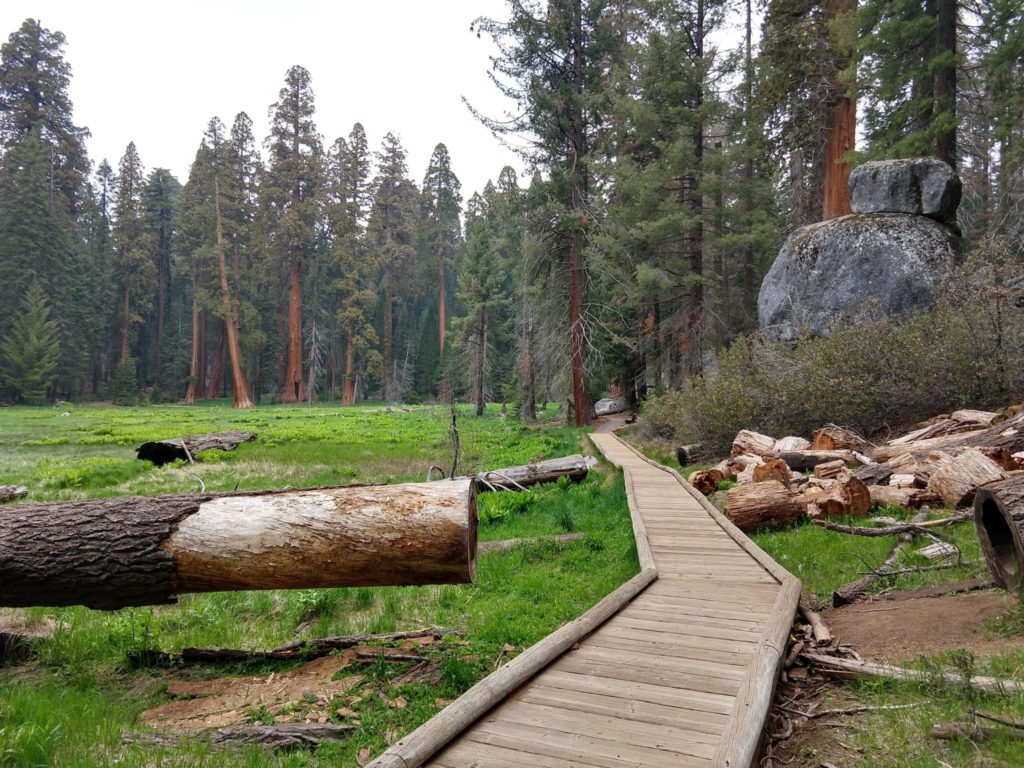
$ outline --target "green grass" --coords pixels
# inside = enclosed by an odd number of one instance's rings
[[[378,751],[437,712],[437,699],[452,699],[502,662],[576,616],[636,573],[638,567],[622,479],[595,474],[580,484],[562,482],[524,492],[480,495],[481,540],[540,536],[573,530],[587,534],[584,539],[561,545],[542,542],[480,556],[476,584],[391,588],[324,589],[185,595],[177,605],[103,612],[79,608],[25,610],[29,618],[55,618],[60,627],[31,663],[0,672],[0,766],[246,766],[355,765],[360,750]],[[26,484],[34,501],[195,490],[197,474],[209,490],[422,480],[429,464],[450,465],[447,409],[423,407],[273,407],[240,413],[220,404],[195,407],[0,409],[0,483]],[[345,744],[321,746],[314,754],[272,755],[258,749],[213,751],[200,742],[170,749],[121,744],[121,734],[140,730],[141,711],[163,702],[168,675],[268,674],[281,666],[204,667],[174,673],[158,668],[131,669],[126,654],[150,648],[173,652],[189,645],[264,649],[289,641],[302,622],[313,622],[305,634],[312,637],[435,626],[466,630],[465,643],[444,642],[423,652],[438,659],[442,677],[436,685],[393,683],[400,666],[388,663],[370,677],[386,699],[405,698],[405,708],[389,707],[381,696],[367,696],[356,706],[360,727]],[[530,429],[502,420],[493,408],[481,420],[461,411],[459,424],[465,469],[501,467],[579,451],[580,431],[561,427]],[[134,459],[134,447],[141,441],[226,428],[250,428],[260,437],[231,453],[207,455],[197,465],[155,468]],[[249,715],[257,720],[274,713],[253,711]]]

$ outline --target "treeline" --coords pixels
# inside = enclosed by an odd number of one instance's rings
[[[115,396],[129,401],[145,388],[153,400],[197,400],[231,394],[240,407],[270,396],[284,402],[335,399],[501,399],[531,418],[537,400],[562,402],[577,424],[589,420],[593,398],[610,390],[638,398],[701,373],[717,351],[757,328],[756,297],[763,276],[791,227],[848,212],[846,177],[856,159],[934,154],[955,165],[967,184],[960,224],[968,245],[1001,236],[1019,259],[1024,157],[1024,12],[1015,0],[862,0],[769,0],[758,35],[751,0],[551,0],[545,3],[510,0],[506,20],[478,19],[473,28],[496,41],[495,84],[515,102],[510,119],[478,115],[495,133],[514,134],[534,175],[526,182],[508,167],[465,201],[445,146],[439,143],[419,185],[410,178],[403,147],[391,134],[372,152],[361,124],[328,145],[317,132],[310,74],[300,67],[289,69],[261,148],[246,115],[209,122],[184,186],[163,168],[147,172],[131,144],[115,170],[104,160],[93,172],[83,146],[87,131],[73,124],[62,36],[29,19],[3,46],[0,69],[0,352],[7,395],[15,398]],[[722,30],[738,21],[743,33],[735,49],[717,47]],[[858,113],[866,143],[854,147]]]

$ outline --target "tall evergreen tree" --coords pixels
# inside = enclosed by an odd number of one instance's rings
[[[50,385],[54,382],[60,354],[58,323],[50,317],[50,307],[45,293],[37,282],[29,285],[20,304],[15,322],[0,343],[0,358],[3,362],[0,372],[1,381],[15,399],[29,403],[36,403],[43,400]]]
[[[158,391],[162,385],[162,358],[171,287],[174,231],[174,225],[181,185],[169,170],[157,167],[148,175],[143,195],[146,221],[153,247],[153,258],[157,285],[155,315],[152,319],[152,352],[143,359],[147,362],[152,357],[152,372],[147,378]]]
[[[435,146],[425,174],[422,190],[423,200],[422,227],[425,257],[434,260],[436,272],[439,355],[443,355],[444,351],[447,316],[447,286],[451,264],[460,239],[461,184],[452,170],[448,149],[442,142]]]
[[[117,258],[120,295],[120,334],[118,362],[123,363],[128,359],[138,328],[151,307],[156,287],[156,270],[152,257],[154,246],[153,238],[146,219],[144,199],[145,179],[143,167],[134,142],[130,142],[119,164],[117,195],[113,240]]]
[[[89,171],[89,164],[84,143],[89,134],[87,129],[76,126],[73,121],[72,104],[68,95],[71,73],[70,65],[63,58],[64,34],[45,29],[38,20],[27,19],[0,49],[0,143],[7,150],[24,137],[34,132],[48,148],[49,174],[51,201],[71,219],[77,216]]]
[[[312,256],[316,240],[316,225],[319,214],[319,189],[322,182],[323,164],[321,143],[313,118],[315,107],[309,71],[295,65],[288,72],[277,102],[270,107],[271,133],[267,140],[269,164],[262,189],[269,237],[268,244],[283,272],[287,272],[288,296],[285,373],[280,396],[281,402],[296,402],[305,399],[306,384],[303,374],[302,306],[304,265]]]

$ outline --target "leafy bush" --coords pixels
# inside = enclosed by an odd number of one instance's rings
[[[683,442],[700,442],[718,452],[726,452],[739,429],[753,429],[776,436],[788,434],[804,435],[826,423],[839,423],[869,434],[914,423],[940,412],[965,407],[1000,407],[1024,397],[1024,310],[1022,304],[1021,266],[1001,243],[990,243],[946,276],[932,308],[901,317],[886,317],[877,306],[866,306],[856,315],[836,323],[829,338],[805,338],[792,346],[758,335],[741,338],[719,356],[707,374],[686,381],[678,390],[649,398],[642,408],[646,433]]]

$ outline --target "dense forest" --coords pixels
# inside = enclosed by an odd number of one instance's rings
[[[359,122],[344,136],[327,141],[317,130],[313,77],[300,65],[287,71],[262,142],[246,113],[196,127],[196,155],[187,180],[147,165],[131,143],[118,161],[90,159],[67,92],[72,75],[62,34],[31,18],[11,34],[0,50],[0,396],[9,401],[104,398],[124,403],[233,398],[235,405],[359,399],[502,401],[530,421],[539,402],[559,402],[578,425],[590,420],[593,399],[608,391],[638,398],[702,372],[715,352],[757,329],[756,300],[761,279],[791,228],[850,212],[845,181],[858,159],[934,155],[954,165],[966,185],[959,223],[967,249],[998,236],[1020,257],[1024,216],[1024,6],[1016,0],[768,0],[761,11],[749,0],[509,0],[506,19],[476,19],[472,32],[496,41],[492,80],[513,102],[510,115],[477,115],[494,133],[516,135],[531,176],[500,167],[483,190],[464,191],[452,170],[448,146],[438,143],[422,175],[409,168],[400,139],[390,132],[375,150]]]

